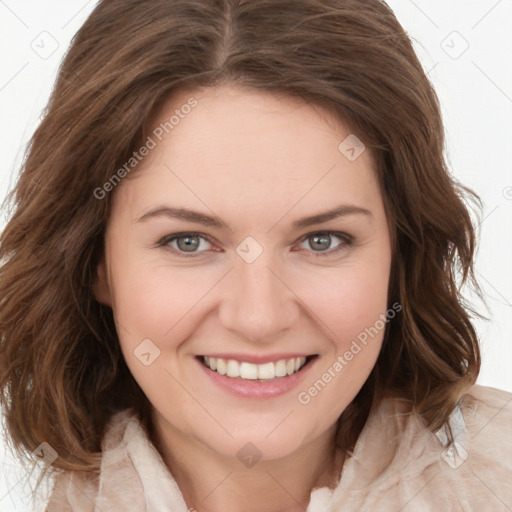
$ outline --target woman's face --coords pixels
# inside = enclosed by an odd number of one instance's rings
[[[122,350],[130,371],[154,407],[154,421],[170,435],[183,436],[225,457],[244,457],[245,450],[269,460],[288,455],[332,432],[337,419],[363,385],[376,361],[384,334],[391,255],[390,238],[382,199],[369,150],[356,147],[350,130],[319,108],[273,94],[223,86],[174,96],[152,120],[145,147],[126,167],[131,173],[115,187],[111,215],[107,228],[105,258],[99,266],[96,296],[113,309]],[[204,356],[215,369],[207,368]],[[337,209],[339,215],[326,215]]]

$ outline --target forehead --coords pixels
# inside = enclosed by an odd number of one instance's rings
[[[186,153],[193,147],[200,155],[206,152],[212,157],[219,155],[224,159],[253,160],[257,163],[269,156],[287,161],[302,159],[322,160],[338,153],[339,142],[352,133],[350,128],[327,109],[284,94],[270,91],[259,91],[245,87],[224,85],[190,92],[182,91],[171,96],[153,115],[148,124],[150,131],[157,133],[158,142],[173,148],[175,156],[180,148]],[[226,155],[226,146],[230,147],[230,153]]]
[[[240,211],[253,206],[270,206],[275,213],[294,204],[299,215],[301,208],[317,210],[325,202],[327,208],[347,201],[365,203],[374,202],[378,190],[371,153],[366,148],[356,159],[350,160],[340,149],[340,143],[354,136],[349,127],[322,108],[286,95],[228,86],[192,91],[182,91],[173,95],[156,111],[148,122],[146,131],[155,143],[149,154],[130,176],[124,195],[131,205],[133,214],[148,206],[148,198],[154,203],[159,201],[181,199],[199,204],[198,200],[207,199],[217,204],[227,202]]]

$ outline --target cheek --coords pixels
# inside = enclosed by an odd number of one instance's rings
[[[385,314],[387,307],[387,296],[389,273],[388,262],[384,261],[371,266],[360,263],[346,265],[336,271],[329,269],[324,272],[317,272],[308,279],[303,276],[296,283],[297,294],[320,321],[319,323],[325,328],[325,336],[332,340],[338,350],[342,349],[367,328],[373,326],[381,314]]]
[[[116,318],[124,327],[126,331],[136,333],[145,337],[162,340],[172,333],[181,328],[191,314],[194,308],[214,285],[216,281],[215,275],[198,272],[198,269],[191,268],[173,269],[157,264],[135,261],[122,270],[120,269],[114,277],[116,284],[115,294]]]
[[[154,405],[173,414],[177,414],[187,406],[187,395],[183,393],[178,382],[183,380],[176,357],[182,343],[194,334],[197,324],[198,305],[203,297],[218,279],[210,274],[200,276],[196,269],[171,269],[154,262],[145,261],[141,258],[135,258],[131,261],[125,260],[116,267],[113,278],[116,284],[115,291],[115,308],[117,328],[121,349],[131,374]],[[144,361],[142,356],[149,352],[148,360]],[[168,396],[173,396],[173,401],[168,400]]]
[[[383,261],[372,265],[356,264],[344,267],[334,278],[332,274],[323,282],[316,281],[316,287],[310,287],[309,299],[311,308],[322,320],[321,324],[329,326],[324,331],[331,344],[331,349],[325,355],[322,362],[305,382],[297,396],[298,403],[304,406],[303,413],[311,417],[320,416],[325,425],[333,423],[354,398],[368,377],[378,357],[387,323],[381,319],[386,315],[389,272],[388,261]]]

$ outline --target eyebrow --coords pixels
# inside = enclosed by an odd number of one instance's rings
[[[220,229],[227,228],[225,224],[220,218],[196,211],[184,208],[178,208],[167,206],[159,206],[150,210],[141,216],[136,222],[144,222],[150,219],[162,216],[200,224],[207,227],[212,227]],[[326,222],[341,217],[352,215],[364,215],[371,218],[373,216],[370,210],[354,205],[341,205],[333,209],[310,216],[301,218],[293,222],[292,227],[298,229]]]

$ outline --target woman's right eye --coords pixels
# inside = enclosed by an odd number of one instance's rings
[[[166,247],[177,253],[186,257],[191,257],[195,256],[199,253],[205,252],[205,250],[197,250],[203,248],[204,249],[205,242],[211,244],[210,240],[204,234],[191,232],[186,232],[182,233],[176,233],[171,235],[167,235],[158,242],[158,246]]]

